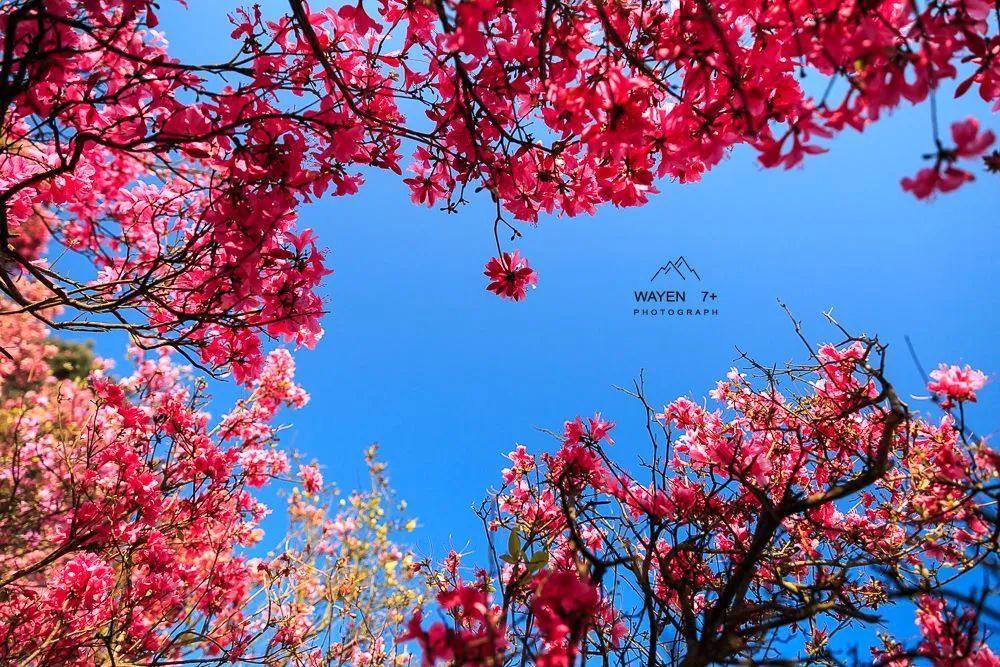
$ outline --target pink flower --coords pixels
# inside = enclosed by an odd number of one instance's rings
[[[304,492],[311,495],[315,495],[319,494],[323,486],[323,478],[318,468],[314,465],[307,465],[305,466],[300,466],[298,475],[302,484],[302,488]]]
[[[534,581],[535,592],[530,604],[536,618],[540,632],[550,646],[561,645],[569,639],[571,655],[576,648],[575,644],[583,638],[594,620],[600,598],[596,587],[591,583],[580,580],[574,573],[563,571],[548,573],[542,571]]]
[[[41,208],[38,208],[18,226],[14,226],[10,242],[11,246],[23,257],[29,261],[37,259],[43,255],[51,235],[49,230],[55,227],[57,223],[55,216]]]
[[[72,608],[89,609],[99,605],[114,585],[114,572],[110,566],[93,553],[82,553],[69,560],[54,576],[54,581],[50,593],[50,601],[57,607],[71,606]]]
[[[971,173],[953,165],[960,158],[976,158],[983,154],[995,141],[995,134],[991,131],[980,133],[978,121],[972,116],[963,121],[951,124],[951,132],[955,145],[952,149],[939,148],[934,168],[922,168],[914,178],[907,177],[902,179],[901,184],[903,189],[910,192],[919,199],[929,198],[936,192],[946,193],[954,190],[975,179]]]
[[[340,8],[338,12],[340,16],[353,21],[359,33],[363,34],[368,31],[381,32],[382,26],[372,19],[365,11],[363,7],[363,3],[359,0],[356,6],[346,5]]]
[[[956,122],[951,125],[951,134],[956,145],[955,152],[962,157],[972,158],[977,157],[993,144],[995,140],[995,134],[988,130],[980,134],[978,121],[973,117],[969,117],[962,121]]]
[[[918,171],[915,177],[904,177],[901,181],[901,187],[906,191],[910,192],[919,199],[925,199],[930,197],[935,191],[939,175],[936,170],[928,168],[923,168]]]
[[[941,667],[959,665],[968,665],[972,667],[995,667],[1000,664],[1000,659],[977,636],[976,617],[974,609],[950,609],[942,598],[925,595],[919,599],[915,622],[921,633],[923,640],[920,645],[921,652],[931,659],[933,665]],[[969,632],[970,624],[973,630]]]
[[[907,177],[902,179],[901,184],[903,189],[910,192],[919,199],[927,199],[937,192],[945,193],[953,191],[965,183],[975,180],[973,175],[965,170],[950,166],[943,169],[922,168],[914,178]]]
[[[580,443],[586,434],[582,419],[578,416],[574,420],[565,422],[564,427],[563,440],[566,445],[571,445]]]
[[[535,287],[537,283],[537,274],[529,265],[527,260],[521,256],[516,249],[513,253],[503,253],[500,258],[491,258],[485,267],[484,273],[490,280],[487,289],[502,297],[517,301],[525,298],[527,286]]]
[[[578,416],[573,420],[564,422],[563,442],[568,445],[579,444],[586,437],[596,443],[603,439],[610,444],[614,444],[614,440],[610,437],[609,432],[615,427],[615,423],[603,420],[599,411],[594,417],[588,418],[589,431],[584,425],[582,418]]]
[[[603,439],[610,444],[614,444],[614,440],[610,437],[609,432],[615,427],[615,423],[603,420],[599,411],[594,417],[589,418],[590,432],[591,437],[596,443]]]
[[[437,597],[439,605],[451,614],[455,621],[455,628],[448,627],[442,622],[433,623],[426,631],[421,627],[422,615],[420,609],[415,612],[408,624],[406,633],[401,637],[400,641],[417,641],[421,648],[423,667],[430,667],[441,662],[460,665],[475,665],[500,664],[498,658],[503,655],[507,642],[498,607],[493,606],[484,592],[477,588],[462,585],[443,591]]]
[[[984,387],[987,378],[981,371],[975,370],[968,365],[963,368],[953,365],[940,364],[938,368],[930,373],[931,380],[927,386],[929,391],[933,392],[943,399],[942,404],[946,407],[950,407],[954,401],[976,401],[976,392]]]
[[[507,457],[513,464],[513,468],[505,468],[502,473],[505,484],[521,478],[525,474],[531,471],[535,466],[535,457],[528,453],[525,445],[518,445],[515,450],[509,453]]]

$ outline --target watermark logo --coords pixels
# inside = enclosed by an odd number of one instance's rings
[[[683,255],[674,260],[669,262],[658,268],[649,281],[652,282],[661,277],[666,278],[672,275],[678,276],[683,280],[687,280],[690,275],[700,281],[702,276],[691,266]]]
[[[719,295],[715,289],[707,289],[701,274],[684,255],[680,255],[675,259],[668,261],[657,268],[650,279],[655,285],[653,289],[641,289],[633,291],[633,316],[642,317],[697,318],[714,317],[719,315],[718,303]]]

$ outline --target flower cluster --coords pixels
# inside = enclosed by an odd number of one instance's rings
[[[269,18],[257,7],[232,12],[233,59],[208,66],[176,60],[159,31],[153,0],[14,0],[0,8],[7,104],[0,134],[0,273],[35,276],[47,287],[30,303],[59,303],[78,312],[59,326],[87,330],[108,327],[101,314],[108,314],[144,344],[195,348],[205,365],[231,367],[238,380],[251,383],[264,365],[263,337],[312,347],[322,335],[319,284],[330,271],[315,235],[298,224],[298,207],[321,196],[354,194],[363,185],[362,167],[404,174],[414,202],[454,211],[470,189],[488,191],[498,207],[494,224],[535,223],[542,214],[589,215],[600,205],[635,206],[647,203],[659,178],[693,183],[740,144],[755,152],[764,167],[794,167],[845,128],[862,130],[902,103],[919,103],[959,76],[958,95],[976,92],[988,105],[1000,104],[1000,37],[989,4],[978,0],[781,2],[680,0],[673,2],[562,0],[437,0],[433,3],[387,0],[314,10],[303,0],[290,0],[288,14]],[[966,184],[974,175],[955,163],[983,156],[995,139],[972,118],[952,125],[953,147],[936,140],[933,166],[902,183],[921,199]],[[487,266],[489,291],[520,301],[537,276],[518,253],[502,251]],[[82,254],[97,275],[57,272],[45,258],[45,248]],[[30,300],[6,279],[0,286],[17,303]]]
[[[688,664],[790,662],[828,664],[852,642],[832,637],[854,624],[877,624],[895,632],[871,648],[882,664],[904,665],[912,654],[941,665],[996,665],[999,661],[983,640],[983,627],[973,607],[956,612],[969,595],[946,584],[973,570],[988,578],[999,556],[995,540],[996,481],[1000,475],[1000,456],[983,441],[968,439],[954,403],[973,400],[986,379],[979,371],[942,365],[933,375],[931,390],[947,399],[944,416],[936,421],[911,413],[883,372],[883,346],[875,339],[855,338],[843,344],[819,346],[811,364],[770,371],[761,385],[734,369],[711,393],[712,407],[681,397],[655,412],[641,392],[652,449],[641,456],[644,470],[632,472],[609,454],[613,424],[599,416],[567,420],[557,451],[533,456],[522,444],[510,454],[501,489],[484,506],[484,517],[494,534],[508,534],[494,604],[504,612],[493,624],[506,631],[507,658],[532,655],[533,664],[559,666],[586,663],[588,656],[612,656],[622,663]],[[909,624],[894,626],[882,609],[903,599],[916,604],[921,643],[907,647]],[[441,623],[435,631],[449,638],[449,653],[425,653],[427,664],[461,654],[462,636]],[[461,664],[495,664],[481,656]]]
[[[441,661],[460,667],[491,664],[497,664],[506,646],[506,637],[504,629],[498,622],[499,610],[491,604],[487,595],[480,587],[460,585],[438,594],[437,601],[441,608],[453,617],[454,627],[438,621],[425,630],[421,627],[422,615],[418,610],[410,620],[408,632],[400,638],[404,641],[415,641],[420,647],[423,665],[429,666]]]
[[[279,406],[300,407],[308,397],[294,381],[291,359],[284,350],[270,353],[252,394],[216,426],[205,411],[205,385],[165,355],[149,358],[136,351],[134,372],[117,380],[108,373],[109,364],[50,338],[39,320],[24,314],[0,318],[5,356],[0,356],[0,486],[5,501],[0,509],[0,662],[27,666],[178,662],[193,660],[268,662],[304,666],[361,664],[402,665],[409,658],[391,644],[411,608],[422,600],[409,557],[392,540],[412,524],[397,517],[381,464],[369,453],[372,488],[338,502],[315,466],[300,467],[301,487],[290,490],[290,531],[265,558],[249,559],[249,551],[264,538],[259,524],[269,510],[250,491],[287,473],[290,458],[277,448],[274,419]],[[334,653],[314,652],[318,630],[340,642]]]
[[[916,197],[922,199],[928,198],[937,192],[946,193],[956,189],[965,183],[974,180],[974,175],[970,171],[954,166],[959,159],[974,159],[983,156],[995,141],[995,134],[991,131],[980,132],[978,121],[970,116],[964,121],[952,124],[951,133],[955,145],[951,148],[939,147],[934,167],[921,169],[914,178],[904,178],[901,183],[904,190],[910,191]]]

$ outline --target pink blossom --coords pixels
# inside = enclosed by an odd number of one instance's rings
[[[537,274],[528,264],[527,260],[520,256],[519,251],[516,250],[512,253],[503,253],[500,258],[491,258],[486,265],[484,274],[490,279],[487,289],[502,297],[516,301],[523,299],[526,295],[526,288],[537,286]]]
[[[969,365],[962,367],[955,365],[940,364],[937,369],[930,373],[931,381],[927,384],[928,390],[938,395],[948,407],[955,401],[963,401],[976,402],[976,392],[984,387],[987,379],[985,374],[980,371],[972,369]]]
[[[956,122],[951,125],[951,132],[956,148],[956,152],[960,157],[971,158],[977,157],[986,151],[995,141],[995,133],[989,130],[980,133],[978,121],[973,117],[969,117],[962,121]]]
[[[304,466],[300,466],[298,474],[304,492],[311,495],[317,495],[323,489],[323,478],[317,466],[313,465],[308,465]]]

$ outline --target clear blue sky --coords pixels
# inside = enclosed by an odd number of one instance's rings
[[[649,397],[663,403],[679,395],[702,397],[731,366],[740,347],[764,363],[780,363],[802,353],[777,298],[789,304],[816,342],[837,337],[821,316],[828,308],[849,329],[877,334],[890,343],[891,375],[906,393],[920,393],[923,385],[905,350],[903,335],[911,335],[926,366],[942,361],[970,363],[997,377],[1000,361],[997,345],[999,177],[983,174],[977,182],[928,205],[900,191],[899,178],[915,172],[931,144],[927,106],[902,111],[860,135],[852,132],[836,139],[829,154],[809,158],[805,168],[784,172],[760,170],[749,151],[740,150],[697,185],[665,185],[649,205],[638,209],[604,209],[594,218],[547,220],[525,232],[519,246],[539,272],[540,285],[523,304],[506,303],[486,292],[482,266],[493,252],[489,203],[481,198],[455,216],[410,205],[405,187],[393,174],[372,174],[358,196],[320,201],[301,210],[301,224],[316,230],[335,270],[327,289],[330,311],[319,348],[298,353],[299,378],[313,396],[307,409],[282,415],[294,424],[284,442],[322,463],[326,476],[348,488],[363,481],[362,449],[379,440],[395,485],[420,520],[416,548],[440,556],[451,545],[481,544],[480,525],[469,509],[499,477],[504,454],[520,441],[536,449],[552,444],[536,427],[559,429],[564,419],[598,410],[619,423],[619,449],[624,457],[639,442],[643,415],[637,404],[616,391],[645,368]],[[718,317],[699,319],[634,318],[632,291],[645,288],[658,265],[683,254],[717,296]],[[225,16],[229,2],[195,2],[188,12],[165,2],[160,19],[176,56],[208,62],[232,53]],[[1000,385],[995,379],[971,417],[976,430],[990,432],[997,427]],[[947,123],[973,111],[996,130],[985,106],[943,97],[940,114]],[[218,386],[220,400],[233,394],[232,387]]]

